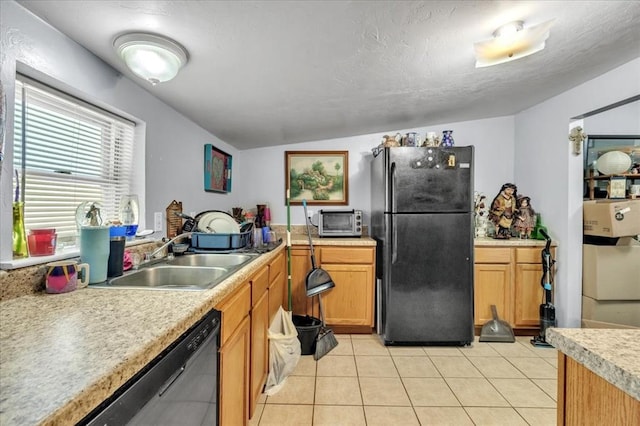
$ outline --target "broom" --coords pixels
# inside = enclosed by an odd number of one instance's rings
[[[338,345],[338,342],[332,330],[326,327],[325,322],[322,299],[320,294],[318,294],[319,307],[320,311],[321,322],[321,326],[316,342],[316,349],[314,355],[314,360],[318,360],[328,353]]]

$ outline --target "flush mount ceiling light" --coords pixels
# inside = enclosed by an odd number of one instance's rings
[[[493,34],[494,38],[490,40],[474,43],[474,47],[476,56],[476,68],[491,66],[518,59],[532,54],[544,49],[546,40],[549,36],[549,30],[553,21],[553,20],[534,26],[525,29],[522,21],[515,21],[504,25],[497,29]]]
[[[181,68],[187,63],[188,58],[186,50],[176,42],[164,37],[147,33],[129,33],[117,37],[114,42],[114,47],[119,56],[123,59],[132,72],[148,81],[153,85],[173,79]]]

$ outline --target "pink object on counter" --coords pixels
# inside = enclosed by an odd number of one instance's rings
[[[130,270],[133,266],[133,262],[132,257],[130,251],[125,251],[123,259],[123,270],[125,271]]]

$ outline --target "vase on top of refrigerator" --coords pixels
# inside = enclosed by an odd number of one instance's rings
[[[373,160],[371,167],[371,235],[377,241],[376,272],[377,296],[377,329],[385,345],[404,344],[445,345],[468,345],[474,340],[473,307],[473,218],[473,146],[459,147],[384,148]]]

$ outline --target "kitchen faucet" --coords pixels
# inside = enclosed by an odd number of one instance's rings
[[[152,252],[150,253],[145,253],[144,260],[145,263],[151,261],[159,253],[165,249],[171,244],[175,242],[184,238],[192,236],[192,232],[185,232],[174,237],[169,240]]]

